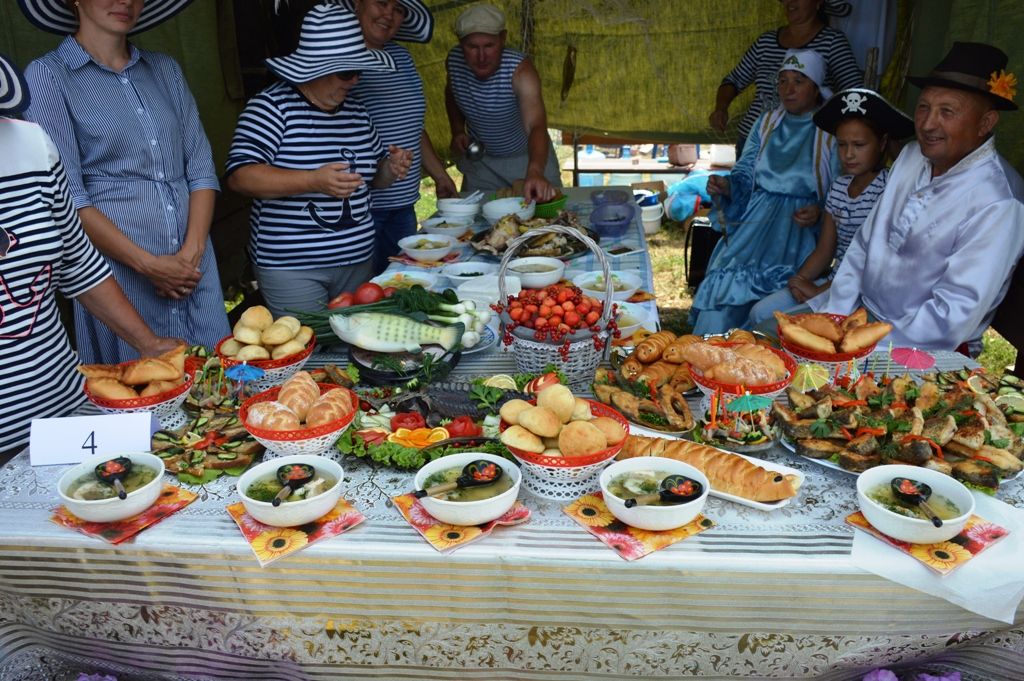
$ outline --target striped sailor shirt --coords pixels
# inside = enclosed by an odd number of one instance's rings
[[[4,256],[0,249],[0,453],[27,443],[31,419],[67,415],[84,401],[81,376],[75,371],[78,360],[70,346],[53,294],[56,289],[71,299],[100,284],[111,274],[103,259],[85,235],[69,194],[68,184],[54,144],[37,124],[0,118],[0,242],[9,248]]]
[[[854,175],[844,175],[835,179],[831,185],[824,209],[833,218],[837,232],[837,244],[832,274],[837,270],[854,236],[858,231],[884,190],[889,173],[888,169],[882,169],[867,187],[855,198],[849,197],[849,187],[853,179]]]
[[[753,83],[755,87],[754,99],[738,124],[737,132],[741,138],[745,138],[760,114],[773,109],[779,105],[777,90],[778,72],[787,49],[780,44],[778,38],[778,28],[761,34],[748,49],[737,66],[721,82],[731,84],[740,92]],[[835,92],[848,88],[862,86],[863,78],[845,34],[836,29],[826,26],[801,48],[814,50],[822,56],[826,64],[826,84]]]
[[[197,108],[179,66],[170,56],[130,47],[130,61],[119,73],[93,60],[71,35],[55,50],[32,62],[25,73],[33,98],[26,117],[39,123],[53,139],[66,169],[71,199],[76,209],[93,206],[107,216],[134,244],[154,255],[174,255],[181,249],[187,231],[191,191],[219,188],[210,146],[199,118]],[[203,277],[193,293],[179,301],[159,296],[150,280],[126,265],[108,258],[108,265],[130,301],[157,336],[177,337],[211,347],[230,332],[212,244],[208,241],[199,267]],[[78,352],[86,363],[116,363],[138,357],[135,350],[76,303],[75,322]]]
[[[238,121],[227,162],[227,173],[249,164],[266,164],[288,169],[314,170],[326,164],[348,162],[350,170],[362,174],[365,184],[347,198],[341,199],[318,193],[310,193],[272,199],[254,199],[250,215],[249,256],[254,265],[264,268],[307,269],[349,265],[364,262],[372,255],[374,244],[374,225],[370,210],[370,184],[385,153],[382,143],[365,107],[351,96],[335,111],[324,111],[313,105],[291,84],[281,81],[271,86],[250,100]]]
[[[504,49],[500,66],[495,73],[485,80],[478,80],[466,62],[461,47],[457,45],[448,54],[446,64],[449,82],[456,102],[467,121],[468,132],[471,138],[483,142],[487,155],[497,157],[515,156],[526,152],[528,139],[520,112],[519,103],[512,86],[512,77],[525,55],[509,48]]]
[[[422,82],[410,54],[406,48],[392,41],[383,46],[384,51],[391,55],[396,65],[396,72],[366,71],[361,73],[359,83],[348,94],[360,101],[367,109],[384,147],[391,145],[412,151],[413,159],[409,172],[404,179],[397,180],[388,188],[371,190],[373,209],[392,209],[412,206],[418,201],[421,175],[421,136],[424,126],[426,103]]]

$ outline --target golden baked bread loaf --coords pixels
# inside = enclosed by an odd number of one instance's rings
[[[86,382],[90,392],[95,396],[100,398],[120,400],[121,399],[131,399],[139,397],[138,393],[132,388],[115,379],[107,377],[99,377],[95,378],[89,378]]]
[[[661,359],[673,363],[678,364],[686,360],[682,353],[683,348],[693,343],[701,342],[702,339],[698,336],[692,334],[688,334],[678,338],[663,351]]]
[[[640,362],[646,363],[650,363],[659,359],[666,348],[677,338],[675,334],[669,331],[660,331],[648,337],[638,344],[633,354]]]
[[[797,496],[800,482],[796,476],[769,471],[739,456],[708,446],[685,440],[672,440],[629,435],[626,440],[617,458],[624,459],[640,456],[662,456],[685,462],[702,471],[708,478],[712,489],[758,502],[772,502]]]
[[[252,426],[268,430],[282,431],[287,430],[301,430],[301,424],[299,419],[290,409],[278,402],[262,402],[254,405],[248,412],[247,423]]]
[[[791,318],[793,322],[816,335],[827,339],[835,343],[840,341],[843,337],[843,330],[841,326],[827,315],[821,314],[806,314],[796,316]]]
[[[124,368],[121,379],[123,383],[130,385],[143,385],[153,381],[172,380],[179,378],[182,372],[166,361],[156,358],[143,358]]]
[[[676,369],[677,365],[663,360],[658,360],[651,364],[646,365],[642,371],[637,375],[636,380],[647,382],[653,382],[657,388],[667,383]]]
[[[733,348],[734,352],[739,356],[761,363],[771,370],[776,380],[780,380],[786,377],[789,373],[785,363],[780,356],[766,347],[754,344],[747,344]]]
[[[346,390],[340,389],[334,389],[326,392],[310,407],[305,420],[308,427],[314,427],[346,417],[354,411],[354,406],[350,397]]]
[[[320,397],[320,389],[307,371],[298,371],[283,383],[278,394],[277,401],[290,409],[301,421],[305,421],[309,410]]]
[[[732,361],[736,356],[729,348],[721,347],[707,342],[691,343],[681,349],[681,355],[684,361],[688,362],[694,367],[701,371],[705,371],[715,365],[728,361]]]
[[[756,342],[756,338],[751,331],[743,329],[734,329],[727,335],[726,340],[730,342],[745,344],[752,344]]]
[[[95,365],[78,365],[77,370],[88,379],[101,378],[109,378],[120,381],[122,374],[122,366],[114,365],[93,364]]]
[[[519,425],[512,425],[500,434],[500,441],[507,446],[538,454],[544,451],[545,447],[540,437],[531,432]]]
[[[874,345],[888,334],[893,328],[891,324],[883,322],[874,322],[855,327],[848,331],[841,344],[840,349],[844,352],[856,352],[865,349]]]
[[[579,457],[593,454],[607,448],[607,440],[602,430],[591,422],[585,421],[573,421],[563,427],[558,436],[559,449],[564,457]]]
[[[833,342],[823,337],[816,335],[793,321],[789,316],[777,310],[774,315],[778,323],[778,329],[781,336],[794,344],[811,351],[827,354],[836,354],[836,348]]]
[[[635,357],[631,355],[631,356],[624,360],[619,370],[622,376],[627,380],[635,380],[638,375],[643,371],[644,365]]]

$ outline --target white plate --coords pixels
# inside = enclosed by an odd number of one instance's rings
[[[471,348],[462,350],[462,354],[465,355],[476,353],[491,348],[497,341],[497,334],[489,326],[485,326],[483,331],[481,333],[481,338],[479,342]]]
[[[759,502],[718,491],[712,487],[709,495],[764,511],[771,511],[788,505],[796,496],[771,503]],[[802,487],[805,477],[803,472],[791,467],[771,461],[715,448],[726,453],[744,458],[748,461],[769,471],[795,475]],[[630,423],[630,435],[638,435],[668,439],[682,439],[681,437],[668,435]]]
[[[845,469],[828,459],[818,459],[797,454],[797,455],[806,460],[821,466],[854,476],[859,476],[858,472]],[[796,455],[795,444],[783,437],[778,442],[785,448]],[[1005,477],[1000,480],[1000,485],[1003,485],[1024,475],[1024,469],[1011,477]]]

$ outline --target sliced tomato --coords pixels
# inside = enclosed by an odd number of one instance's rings
[[[445,426],[451,437],[472,437],[479,436],[482,432],[482,428],[475,423],[472,418],[467,415],[463,415],[454,419]]]
[[[386,299],[392,297],[398,289],[392,286],[383,288],[383,297]]]
[[[384,298],[384,289],[376,283],[372,282],[367,282],[360,285],[356,290],[354,296],[354,302],[358,305],[363,305],[378,302]]]
[[[409,430],[415,430],[419,428],[426,428],[426,423],[424,418],[419,412],[401,412],[392,417],[390,423],[391,430],[394,432],[401,428],[405,428]]]
[[[354,305],[354,295],[350,292],[343,292],[328,302],[327,307],[329,309],[345,308]]]

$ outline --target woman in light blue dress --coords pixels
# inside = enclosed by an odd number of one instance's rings
[[[761,116],[753,128],[742,155],[729,177],[711,176],[708,181],[708,193],[721,198],[721,209],[712,210],[712,222],[724,235],[712,254],[707,275],[695,295],[691,315],[695,334],[721,333],[747,324],[750,308],[760,299],[784,285],[815,246],[822,204],[839,164],[833,137],[816,127],[811,116],[829,92],[822,84],[826,67],[818,54],[809,50],[789,50],[779,71],[780,107]]]

